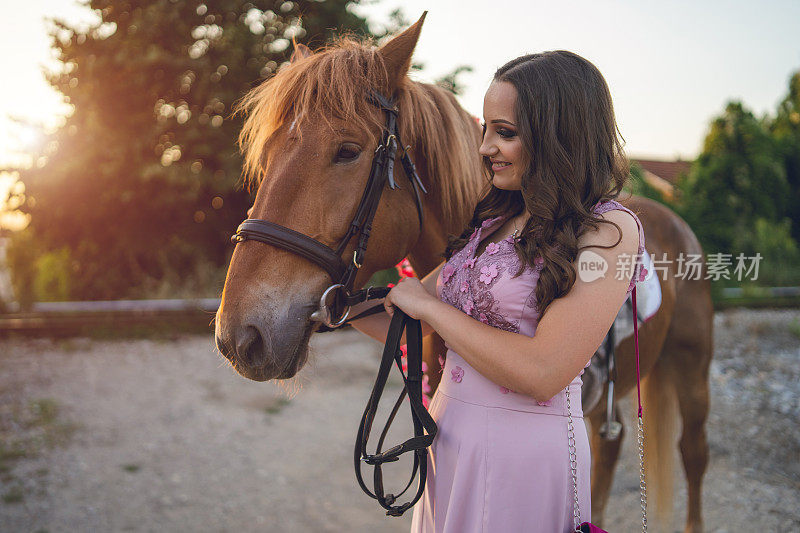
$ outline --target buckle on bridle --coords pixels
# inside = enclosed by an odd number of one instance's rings
[[[339,283],[332,285],[325,290],[320,299],[320,307],[312,314],[310,318],[323,323],[330,328],[336,328],[345,322],[349,315],[352,306],[347,306],[341,318],[335,322],[332,319],[331,311],[327,302],[330,291],[340,288],[344,289],[344,285]]]
[[[382,452],[377,453],[374,455],[366,454],[362,454],[361,460],[370,465],[378,465],[389,462],[394,462],[399,460],[401,454],[406,451],[403,445],[399,444]]]

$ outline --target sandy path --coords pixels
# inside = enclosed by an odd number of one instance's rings
[[[386,517],[375,502],[359,491],[351,466],[354,435],[373,381],[381,345],[352,330],[316,336],[312,341],[316,355],[289,392],[282,386],[250,382],[236,375],[217,355],[210,336],[186,336],[164,341],[20,340],[0,341],[0,435],[5,453],[0,459],[0,531],[408,531],[412,512],[399,519]],[[717,355],[712,369],[713,395],[709,426],[712,460],[706,479],[705,512],[708,531],[800,530],[800,468],[797,460],[800,455],[800,347],[789,326],[800,319],[800,311],[731,311],[717,314]],[[638,505],[635,440],[628,438],[607,514],[612,531],[636,531]],[[405,407],[389,439],[394,444],[411,434]],[[675,530],[683,522],[685,493],[681,474],[677,484]],[[400,381],[395,375],[386,399],[396,397]],[[408,461],[395,467],[398,478],[408,475]],[[24,450],[25,457],[13,458],[8,452],[16,447]]]

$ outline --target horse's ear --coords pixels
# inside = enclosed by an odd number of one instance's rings
[[[386,65],[389,81],[391,87],[396,87],[400,81],[408,72],[410,68],[412,55],[418,40],[427,11],[425,11],[417,22],[395,37],[380,48],[379,52],[383,58]]]
[[[290,59],[290,63],[294,63],[299,60],[310,56],[314,53],[307,46],[301,43],[297,43],[294,37],[293,38],[294,50],[292,54]]]

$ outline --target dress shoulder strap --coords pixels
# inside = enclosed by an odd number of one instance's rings
[[[638,231],[639,242],[635,264],[631,282],[628,288],[628,294],[632,291],[636,282],[644,280],[648,272],[644,265],[643,260],[645,249],[645,237],[643,227],[639,218],[633,211],[616,200],[611,199],[603,202],[598,202],[593,209],[594,214],[601,214],[613,210],[622,210],[628,212],[634,219],[637,225]]]

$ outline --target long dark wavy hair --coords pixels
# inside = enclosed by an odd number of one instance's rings
[[[566,295],[576,281],[576,273],[572,265],[579,251],[577,241],[589,228],[596,230],[599,223],[613,224],[617,229],[620,238],[610,248],[619,243],[623,234],[618,225],[594,216],[591,209],[599,202],[617,198],[629,179],[629,164],[622,147],[624,141],[617,126],[609,89],[602,75],[592,63],[572,52],[558,50],[521,56],[500,67],[494,75],[494,82],[510,82],[516,89],[515,116],[519,135],[526,151],[527,166],[522,175],[520,191],[498,189],[491,182],[493,175],[489,158],[484,158],[487,184],[468,225],[460,236],[449,235],[444,257],[448,259],[467,244],[472,233],[484,220],[502,215],[517,216],[525,209],[531,214],[514,246],[522,264],[513,277],[519,276],[527,265],[534,269],[533,259],[539,254],[544,260],[536,290],[538,310],[542,314],[552,301]]]

